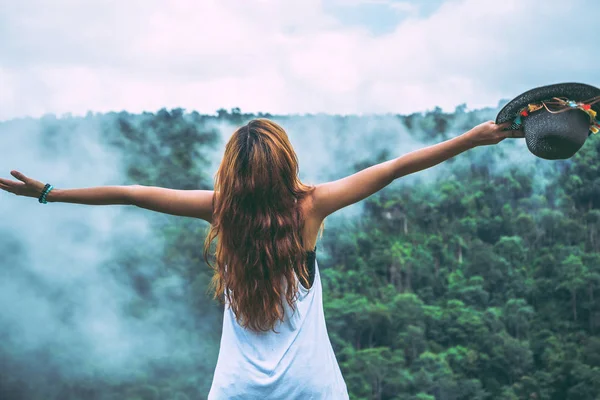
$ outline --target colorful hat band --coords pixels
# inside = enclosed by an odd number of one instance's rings
[[[587,135],[599,133],[600,129],[600,122],[597,118],[597,112],[590,107],[594,104],[600,102],[600,95],[591,99],[581,102],[577,102],[564,98],[555,97],[550,100],[546,100],[539,103],[529,104],[521,109],[513,122],[513,127],[519,127],[522,123],[522,117],[526,117],[530,114],[544,108],[549,112],[555,114],[564,112],[573,109],[580,109],[590,116],[590,133]]]

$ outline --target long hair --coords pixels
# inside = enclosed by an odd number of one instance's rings
[[[304,222],[301,217],[301,200],[313,193],[315,187],[303,184],[298,177],[299,170],[297,157],[285,131],[278,124],[266,119],[255,119],[236,130],[226,145],[224,156],[215,176],[213,204],[213,219],[204,246],[204,259],[214,272],[209,289],[214,289],[214,298],[222,301],[225,295],[239,324],[255,332],[274,330],[277,320],[284,320],[283,296],[293,311],[298,287],[294,274],[295,270],[306,287],[308,280],[305,250],[302,241]],[[216,264],[212,265],[207,258],[211,243],[216,237],[217,241],[215,254]]]

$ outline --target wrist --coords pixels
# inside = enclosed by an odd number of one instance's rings
[[[464,135],[460,135],[464,138],[465,143],[470,147],[473,148],[479,146],[475,137],[475,133],[472,129],[462,134]]]
[[[49,202],[57,202],[57,195],[60,196],[60,191],[62,190],[55,188],[53,188],[46,196],[46,201]]]

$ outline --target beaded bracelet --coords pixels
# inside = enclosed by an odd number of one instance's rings
[[[47,204],[46,196],[47,196],[54,187],[52,185],[48,184],[46,184],[38,200],[40,202],[38,203]]]

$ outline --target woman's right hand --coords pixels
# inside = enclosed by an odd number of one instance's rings
[[[525,136],[522,129],[516,130],[507,130],[512,124],[512,122],[508,122],[501,124],[497,124],[493,121],[487,121],[473,128],[465,133],[474,147],[479,146],[491,145],[496,144],[507,138],[524,138]]]
[[[19,196],[23,196],[30,197],[39,198],[41,195],[45,186],[43,183],[31,178],[27,177],[21,173],[14,170],[10,172],[14,177],[20,180],[21,182],[14,181],[6,179],[0,178],[0,189],[1,189]]]

